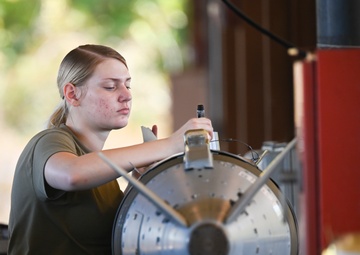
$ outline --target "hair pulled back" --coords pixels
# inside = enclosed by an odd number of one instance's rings
[[[126,61],[123,56],[113,49],[108,46],[87,44],[88,45],[82,45],[72,50],[65,56],[60,65],[58,73],[57,82],[58,89],[62,100],[49,119],[48,128],[57,127],[66,122],[68,114],[68,109],[66,101],[64,98],[64,86],[69,83],[70,83],[77,87],[81,87],[91,76],[98,65],[106,59],[111,58],[119,60],[127,67]]]

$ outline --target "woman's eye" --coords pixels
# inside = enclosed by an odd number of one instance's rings
[[[116,88],[113,86],[111,87],[103,87],[107,90],[114,90]]]

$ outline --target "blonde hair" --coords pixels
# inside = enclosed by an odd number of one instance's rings
[[[121,61],[128,69],[125,58],[112,48],[101,45],[89,45],[83,45],[76,48],[71,51],[65,56],[60,65],[58,73],[57,82],[58,89],[62,100],[61,102],[50,117],[48,123],[48,128],[57,127],[66,122],[68,114],[68,108],[63,92],[64,86],[69,83],[70,83],[77,87],[81,87],[91,76],[97,66],[107,58],[113,58]]]

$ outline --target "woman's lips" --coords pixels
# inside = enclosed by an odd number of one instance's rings
[[[130,110],[129,108],[123,108],[121,109],[116,112],[123,114],[129,114]]]

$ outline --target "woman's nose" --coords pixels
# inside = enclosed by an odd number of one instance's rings
[[[119,91],[120,91],[119,94],[119,101],[122,102],[130,101],[132,98],[131,92],[129,88],[124,85],[123,85]]]

